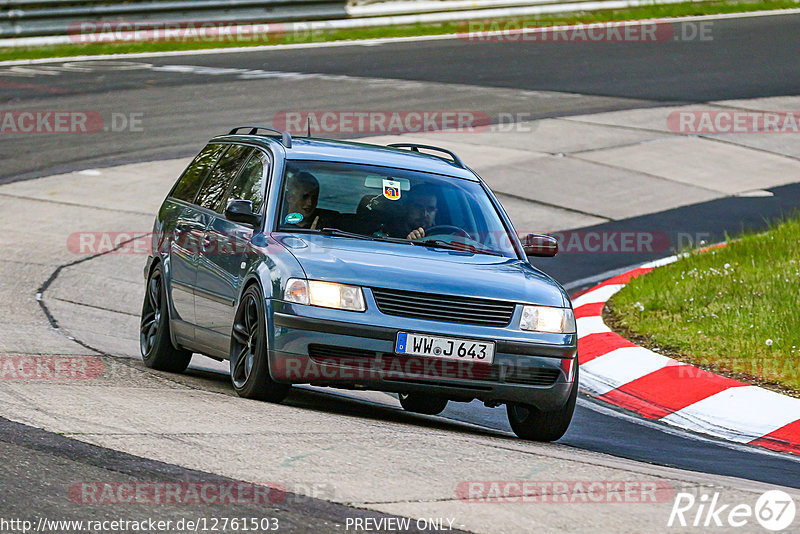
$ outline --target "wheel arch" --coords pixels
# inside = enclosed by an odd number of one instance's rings
[[[263,284],[259,276],[256,275],[256,273],[250,273],[244,280],[241,287],[237,300],[237,307],[241,302],[241,300],[244,294],[249,288],[253,286],[257,286],[262,296],[265,297]]]
[[[157,253],[150,263],[147,275],[147,280],[149,280],[155,270],[160,266],[162,270],[163,282],[165,289],[165,297],[167,300],[167,313],[170,326],[170,339],[173,345],[177,348],[181,347],[175,334],[174,329],[172,326],[174,318],[174,310],[171,295],[171,281],[169,273],[169,263]]]
[[[152,274],[157,266],[162,265],[163,261],[160,256],[156,255],[157,256],[154,256],[148,267],[147,276],[148,280]]]

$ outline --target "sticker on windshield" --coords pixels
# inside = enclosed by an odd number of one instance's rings
[[[383,193],[384,197],[390,200],[399,200],[401,197],[401,185],[399,181],[392,180],[383,178]]]
[[[304,218],[302,214],[300,213],[289,213],[285,218],[285,223],[292,224],[296,224],[302,222],[303,218]]]

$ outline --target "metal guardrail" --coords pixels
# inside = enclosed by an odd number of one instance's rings
[[[644,5],[678,3],[686,0],[126,0],[0,0],[0,46],[29,46],[75,42],[90,42],[79,37],[104,31],[121,32],[133,30],[164,29],[169,25],[198,27],[204,24],[230,25],[271,25],[268,33],[299,29],[305,31],[306,22],[323,24],[332,29],[468,20],[480,18],[491,18],[623,8]]]
[[[231,22],[245,23],[284,22],[346,18],[348,14],[345,8],[346,0],[181,0],[159,1],[133,1],[125,3],[115,3],[96,0],[85,1],[77,4],[62,0],[0,0],[0,38],[64,35],[80,31],[80,23],[119,22],[151,23],[156,24],[166,22],[174,23]]]

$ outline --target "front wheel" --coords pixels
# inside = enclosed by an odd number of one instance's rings
[[[140,350],[144,362],[147,367],[159,370],[179,373],[185,371],[191,360],[193,353],[174,347],[171,340],[167,296],[162,265],[158,264],[153,270],[148,279],[141,317],[140,326]]]
[[[399,399],[400,403],[405,410],[417,413],[429,415],[436,415],[444,411],[449,401],[444,398],[429,396],[417,393],[399,393]]]
[[[548,442],[560,439],[566,432],[571,422],[577,400],[578,382],[578,369],[576,368],[572,389],[565,405],[556,411],[543,411],[531,405],[507,403],[507,414],[510,425],[517,436],[527,440]]]
[[[254,285],[245,291],[235,316],[230,349],[230,370],[233,387],[238,395],[245,398],[275,402],[281,402],[289,392],[290,386],[273,381],[269,372],[268,351],[266,329],[266,317],[263,297],[259,288]]]

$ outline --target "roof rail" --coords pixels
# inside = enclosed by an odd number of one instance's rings
[[[387,146],[394,148],[408,148],[414,152],[420,152],[420,148],[444,153],[450,156],[455,164],[460,167],[465,169],[467,168],[460,158],[453,152],[449,150],[435,146],[411,143],[394,143]]]
[[[247,135],[257,135],[257,130],[264,130],[272,132],[281,136],[281,143],[287,148],[292,148],[292,137],[288,132],[269,127],[254,125],[244,125],[233,128],[229,133],[229,135],[233,135],[237,133],[238,130],[245,129],[250,129]]]

